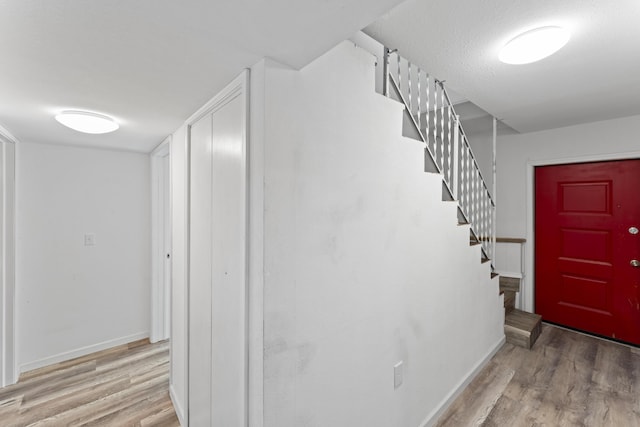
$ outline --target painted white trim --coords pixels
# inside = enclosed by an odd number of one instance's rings
[[[193,125],[203,117],[208,114],[212,113],[223,106],[236,97],[243,94],[248,95],[248,83],[243,80],[249,79],[249,70],[246,69],[221,91],[189,117],[186,122],[188,129],[188,138],[190,138],[191,126]]]
[[[535,303],[535,270],[534,265],[535,259],[534,255],[535,241],[534,219],[535,217],[535,167],[540,166],[606,161],[632,159],[640,159],[640,151],[631,151],[629,152],[609,153],[593,155],[577,156],[562,158],[558,158],[534,160],[528,160],[526,164],[526,241],[525,246],[526,256],[525,278],[521,284],[522,302],[525,311],[534,312],[535,308],[534,301]]]
[[[419,427],[430,427],[434,426],[443,414],[455,400],[486,365],[505,343],[506,338],[503,336],[490,350],[483,359],[478,362],[471,370],[445,398],[441,402],[421,423]]]
[[[169,388],[169,392],[170,398],[173,404],[176,415],[181,426],[187,426],[186,419],[185,421],[184,415],[185,413],[183,408],[181,402],[177,399],[173,384],[170,384]]]
[[[249,331],[248,335],[249,343],[249,394],[248,398],[249,408],[249,427],[263,427],[264,423],[264,224],[265,130],[265,73],[266,59],[252,67],[250,82],[249,105],[250,110],[248,114],[249,123],[248,150],[248,208],[249,217],[248,236],[249,250],[248,254],[249,306]]]
[[[16,147],[15,139],[11,140],[4,133],[0,133],[0,167],[0,222],[0,263],[1,267],[0,287],[0,388],[17,382],[18,376],[16,361],[16,352],[15,335],[16,331],[15,308],[15,237],[16,203],[15,182],[16,178],[15,171],[15,151]],[[0,128],[0,132],[5,132],[4,128]]]
[[[244,417],[243,426],[249,426],[250,388],[253,384],[250,382],[249,369],[251,345],[250,339],[251,329],[250,322],[252,318],[249,312],[250,303],[249,268],[249,194],[250,190],[249,185],[248,161],[249,145],[249,124],[250,102],[249,94],[250,76],[250,69],[245,69],[237,77],[215,96],[187,119],[187,219],[191,216],[191,128],[197,121],[223,107],[237,97],[242,97],[244,116],[242,120],[243,141],[242,166],[244,173],[242,185],[245,192],[243,214],[245,223],[243,239],[244,243],[245,293],[245,347],[244,364],[245,376]],[[191,237],[190,221],[188,221],[186,241],[187,291],[186,295],[187,303],[187,325],[190,321],[190,257]],[[189,385],[190,373],[189,364],[191,344],[190,339],[189,326],[187,326],[187,350],[186,361],[187,365],[186,410],[187,424],[190,417],[189,410]]]
[[[126,344],[149,337],[149,331],[146,331],[122,337],[83,347],[38,360],[26,363],[21,365],[19,370],[20,374],[36,369],[58,363],[104,350],[121,345]]]
[[[7,129],[0,125],[0,141],[3,141],[9,143],[17,144],[19,142],[18,141]]]
[[[151,168],[151,227],[152,231],[151,244],[151,306],[150,339],[152,343],[168,339],[170,332],[166,327],[166,317],[171,315],[166,310],[167,299],[172,297],[165,292],[165,280],[171,280],[171,275],[165,271],[165,245],[164,237],[170,238],[165,228],[164,215],[171,215],[169,207],[169,212],[163,212],[164,205],[163,200],[163,184],[166,178],[165,174],[170,174],[170,170],[166,170],[163,165],[164,159],[170,155],[170,147],[172,136],[169,136],[150,153]],[[171,195],[169,194],[169,206],[171,206]],[[169,187],[171,185],[169,176]]]

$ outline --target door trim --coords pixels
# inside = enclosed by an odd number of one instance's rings
[[[165,224],[171,223],[171,184],[170,170],[163,166],[164,159],[170,156],[171,135],[151,152],[151,222],[152,226],[151,259],[152,272],[151,301],[151,318],[150,339],[151,343],[169,339],[170,329],[165,326],[170,323],[171,309],[167,310],[167,304],[170,305],[171,297],[170,293],[171,285],[167,286],[167,281],[171,282],[171,274],[165,270],[165,262],[166,250],[165,239],[171,240],[170,230],[166,230]],[[166,205],[164,202],[163,185],[169,181],[169,208],[166,213],[164,209]],[[164,220],[166,215],[170,216],[168,221]]]
[[[528,160],[526,165],[526,258],[525,277],[521,284],[522,302],[523,310],[531,312],[535,312],[535,270],[534,266],[535,258],[535,235],[534,231],[535,215],[535,167],[564,164],[569,164],[593,162],[619,160],[629,160],[640,159],[640,151],[634,151],[632,152],[606,153],[595,155],[575,156],[560,158],[533,160]]]
[[[16,383],[18,378],[18,369],[16,358],[15,291],[15,209],[16,195],[15,150],[17,146],[17,140],[8,132],[0,126],[0,160],[2,164],[0,182],[0,195],[2,199],[0,203],[0,263],[1,267],[0,284],[0,387],[2,387]],[[7,169],[7,164],[13,166]]]

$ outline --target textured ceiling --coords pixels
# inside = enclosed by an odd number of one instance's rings
[[[187,0],[120,0],[98,1],[63,0],[0,0],[0,52],[2,56],[0,75],[0,124],[20,141],[87,145],[148,152],[242,70],[266,56],[294,67],[301,67],[376,19],[401,0]],[[111,115],[121,122],[122,128],[113,134],[87,136],[67,129],[55,122],[53,114],[63,109],[83,109]]]
[[[640,1],[636,0],[547,0],[525,1],[503,0],[407,0],[364,30],[368,34],[392,48],[398,48],[401,54],[439,78],[475,104],[494,115],[519,132],[528,132],[626,116],[640,114]],[[561,51],[539,62],[526,65],[509,65],[498,62],[498,50],[509,40],[522,31],[543,25],[560,25],[569,28],[572,33],[570,41]]]

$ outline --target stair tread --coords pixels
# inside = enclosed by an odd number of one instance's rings
[[[505,316],[505,321],[504,330],[507,342],[524,348],[531,349],[541,332],[541,316],[536,314],[526,312],[516,309],[511,309]]]
[[[505,326],[509,326],[515,330],[530,334],[540,323],[542,319],[540,315],[523,311],[521,310],[515,309],[505,317]]]

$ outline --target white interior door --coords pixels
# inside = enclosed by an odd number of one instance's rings
[[[163,268],[163,279],[161,283],[162,291],[162,332],[163,339],[169,339],[171,334],[171,282],[172,278],[171,265],[172,267],[171,259],[172,255],[171,250],[172,245],[171,224],[171,185],[170,156],[169,151],[166,156],[162,157],[162,208],[162,224]]]
[[[171,304],[171,254],[170,183],[170,141],[168,138],[151,153],[152,171],[152,279],[151,329],[150,340],[154,342],[169,339],[170,335]]]
[[[217,97],[212,108],[190,127],[190,210],[189,257],[189,425],[194,426],[247,426],[247,351],[246,231],[247,227],[246,202],[246,77],[242,76]]]

